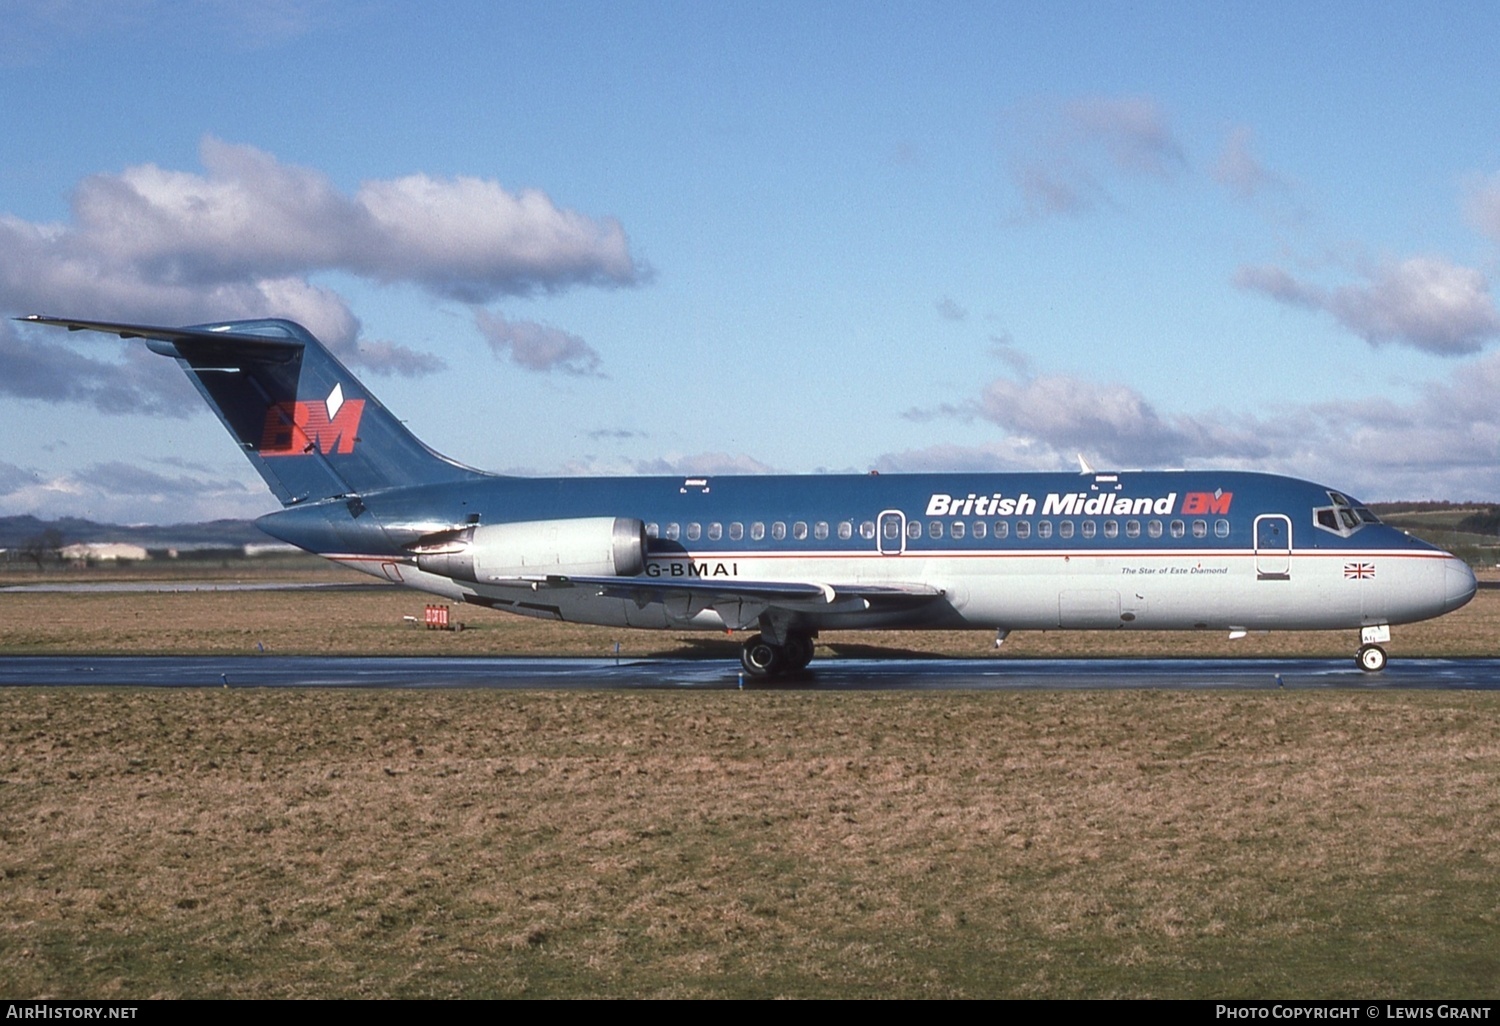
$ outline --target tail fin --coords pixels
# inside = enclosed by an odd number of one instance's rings
[[[172,328],[30,316],[24,321],[145,339],[151,351],[176,359],[284,507],[330,497],[355,497],[388,488],[449,482],[484,476],[429,449],[390,414],[312,334],[294,322],[279,319],[251,320]]]

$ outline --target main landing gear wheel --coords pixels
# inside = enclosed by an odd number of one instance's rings
[[[799,634],[788,635],[784,650],[786,657],[786,669],[793,672],[805,669],[813,659],[815,648],[813,639],[809,635]]]
[[[785,644],[777,645],[769,641],[761,634],[752,635],[743,645],[741,653],[742,666],[749,676],[757,678],[767,678],[800,671],[809,665],[814,655],[814,643],[811,635],[800,633],[787,634]]]
[[[1387,656],[1385,652],[1379,645],[1363,645],[1359,650],[1356,657],[1357,665],[1366,672],[1378,672],[1386,666]]]
[[[761,634],[754,634],[743,644],[741,655],[742,666],[748,675],[758,678],[771,677],[784,671],[787,666],[787,658],[783,648],[765,640]]]

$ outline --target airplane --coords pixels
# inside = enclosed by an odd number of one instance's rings
[[[994,629],[998,646],[1011,630],[1215,630],[1239,637],[1252,630],[1358,629],[1357,666],[1372,673],[1385,667],[1391,626],[1436,617],[1467,604],[1478,587],[1467,563],[1380,521],[1365,505],[1337,490],[1289,477],[1234,471],[1096,472],[1080,458],[1081,472],[528,479],[480,472],[440,455],[417,439],[305,328],[285,319],[265,319],[166,327],[33,316],[23,321],[144,340],[150,351],[176,359],[284,507],[256,520],[266,534],[377,577],[458,602],[539,618],[622,627],[752,632],[742,644],[741,665],[750,678],[772,678],[808,667],[819,631],[838,629]]]

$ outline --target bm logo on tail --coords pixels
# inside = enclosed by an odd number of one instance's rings
[[[309,454],[315,450],[324,455],[352,453],[365,404],[363,399],[344,400],[341,385],[336,384],[326,400],[282,402],[268,407],[258,451],[261,456],[289,456]]]

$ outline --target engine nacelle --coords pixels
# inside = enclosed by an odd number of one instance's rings
[[[633,518],[599,517],[481,525],[463,531],[437,545],[413,547],[419,569],[445,577],[477,583],[506,578],[550,576],[634,576],[644,570],[647,541],[643,521]]]

